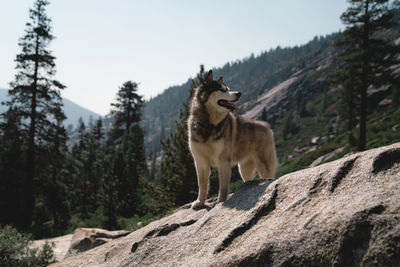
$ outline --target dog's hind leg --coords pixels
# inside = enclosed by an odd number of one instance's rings
[[[274,148],[270,148],[265,150],[256,161],[256,168],[258,173],[261,178],[266,179],[273,179],[275,176],[275,174],[277,166],[277,160]]]
[[[241,162],[237,165],[239,166],[239,171],[244,182],[252,180],[254,176],[255,165],[253,160],[249,160]]]
[[[193,202],[192,207],[193,209],[200,208],[205,205],[204,204],[207,196],[208,190],[208,185],[210,173],[210,165],[207,160],[202,159],[198,157],[195,160],[195,164],[197,176],[198,186],[199,190],[198,192],[198,196],[197,200]]]
[[[229,162],[225,162],[227,163],[222,163],[218,165],[219,184],[219,188],[218,201],[222,202],[226,200],[228,194],[230,181],[231,177],[231,166]]]
[[[273,179],[275,175],[275,171],[270,167],[272,166],[267,166],[267,164],[265,164],[259,163],[261,164],[257,164],[257,171],[260,177],[260,178],[265,179],[271,180]]]

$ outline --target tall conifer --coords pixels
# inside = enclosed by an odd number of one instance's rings
[[[349,98],[349,105],[353,105],[354,95],[359,95],[360,100],[359,117],[360,122],[358,148],[360,150],[364,150],[366,145],[366,129],[367,107],[367,89],[371,85],[377,88],[382,85],[389,83],[392,77],[390,66],[396,64],[396,53],[399,48],[389,41],[384,39],[379,33],[392,26],[392,11],[390,8],[390,1],[386,0],[348,0],[350,7],[342,14],[341,19],[347,27],[343,33],[343,39],[336,44],[345,48],[341,55],[344,65],[344,71],[341,78],[346,87],[346,92]],[[353,118],[352,113],[350,115],[351,121]],[[348,111],[352,112],[351,107]]]
[[[137,210],[138,199],[137,194],[138,185],[140,176],[145,174],[146,170],[144,139],[143,131],[139,124],[141,120],[141,110],[143,106],[143,101],[142,96],[137,93],[138,84],[131,81],[127,81],[122,85],[117,93],[116,102],[112,103],[112,113],[114,117],[114,122],[108,140],[109,151],[113,154],[110,175],[115,179],[115,190],[117,191],[118,209],[118,214],[127,217],[132,216]]]
[[[10,100],[6,103],[9,107],[21,121],[21,133],[24,139],[24,152],[26,156],[25,166],[20,166],[26,169],[27,174],[22,182],[24,191],[22,195],[23,201],[21,213],[21,224],[28,226],[31,222],[35,206],[35,201],[37,194],[37,187],[41,185],[42,168],[38,168],[38,163],[46,162],[46,159],[40,158],[46,155],[38,152],[43,151],[43,147],[47,146],[55,140],[51,137],[54,132],[61,133],[58,129],[63,127],[61,123],[65,118],[62,108],[62,103],[60,94],[60,90],[66,87],[54,79],[55,69],[55,58],[47,47],[54,38],[51,31],[51,20],[46,14],[46,8],[49,2],[42,0],[36,0],[33,9],[30,9],[30,21],[26,25],[25,35],[19,40],[19,44],[21,51],[16,58],[16,68],[18,72],[15,77],[15,80],[10,84],[12,89],[9,90]],[[65,132],[64,137],[58,140],[65,140]]]

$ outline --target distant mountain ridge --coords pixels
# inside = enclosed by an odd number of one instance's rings
[[[85,124],[89,124],[91,120],[95,121],[97,118],[102,117],[101,115],[97,113],[83,107],[77,104],[72,101],[65,98],[63,98],[63,105],[64,103],[63,109],[67,118],[64,123],[65,127],[71,124],[75,127],[77,127],[80,116],[83,120]],[[8,89],[0,89],[0,114],[6,111],[7,107],[3,105],[1,105],[1,102],[6,101],[7,101],[8,97]]]

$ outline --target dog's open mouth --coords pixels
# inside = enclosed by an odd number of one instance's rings
[[[231,110],[235,110],[237,111],[238,109],[234,104],[225,100],[218,100],[218,105],[222,106]]]

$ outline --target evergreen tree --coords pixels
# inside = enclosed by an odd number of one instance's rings
[[[339,115],[343,120],[346,124],[346,130],[352,131],[356,125],[358,121],[358,112],[360,109],[360,97],[358,85],[361,83],[357,79],[357,75],[354,73],[358,70],[350,64],[348,64],[334,70],[330,78],[332,83],[341,85],[341,93],[340,98],[337,104],[337,108]]]
[[[99,118],[96,122],[96,123],[92,131],[94,137],[99,144],[103,141],[104,136],[103,127],[103,123],[101,118]]]
[[[79,120],[79,127],[78,131],[79,135],[79,140],[78,147],[77,147],[79,152],[83,152],[81,151],[84,150],[86,146],[86,137],[85,139],[86,133],[86,127],[84,122],[82,121],[84,120]]]
[[[114,167],[114,162],[107,164],[111,160],[108,155],[106,162],[106,169],[108,170],[104,177],[102,185],[101,194],[101,203],[103,214],[105,217],[105,227],[108,229],[116,229],[118,226],[117,222],[118,198],[116,190],[115,191],[117,178],[113,173]]]
[[[263,121],[268,121],[268,115],[266,109],[267,108],[264,108],[261,115],[260,119]]]
[[[138,166],[134,159],[134,151],[135,149],[132,142],[126,134],[123,138],[122,144],[117,148],[113,156],[112,163],[112,176],[116,178],[115,191],[117,192],[118,208],[117,213],[127,218],[135,214],[138,203],[137,194],[137,187],[139,178],[138,171]]]
[[[39,167],[39,163],[43,163],[48,162],[48,158],[41,158],[44,154],[38,152],[41,151],[53,141],[51,132],[63,127],[59,122],[65,119],[62,109],[62,104],[60,92],[65,86],[53,79],[55,72],[55,58],[47,48],[50,42],[54,37],[51,32],[51,20],[45,13],[48,2],[44,0],[37,0],[34,4],[34,8],[30,10],[30,22],[26,24],[25,35],[18,41],[22,52],[16,56],[16,69],[20,71],[15,75],[15,80],[10,84],[12,89],[9,90],[10,100],[6,104],[19,120],[21,125],[20,132],[22,136],[24,144],[22,153],[26,155],[25,165],[19,167],[26,169],[26,174],[21,183],[23,187],[20,219],[18,223],[25,226],[30,225],[34,211],[38,187],[41,187],[41,180],[44,174],[42,173],[43,169]]]
[[[139,124],[141,117],[141,109],[143,106],[142,96],[137,94],[137,83],[130,81],[123,83],[117,94],[116,102],[111,104],[113,105],[112,113],[114,116],[114,122],[108,140],[108,149],[111,154],[112,163],[107,183],[107,187],[115,186],[115,190],[117,194],[118,207],[117,214],[126,217],[130,217],[137,211],[138,201],[138,189],[139,177],[146,173],[146,163],[143,131]],[[113,219],[110,214],[113,210],[107,209],[106,214],[112,224]],[[114,196],[108,195],[108,203],[113,201]],[[110,177],[116,181],[110,182]],[[111,188],[105,188],[107,192]]]
[[[390,1],[386,0],[348,0],[350,7],[342,14],[341,19],[343,23],[347,26],[343,34],[343,39],[338,42],[337,45],[344,47],[345,51],[341,55],[345,68],[343,80],[347,82],[352,89],[346,89],[351,104],[351,100],[355,92],[359,93],[360,102],[359,117],[360,123],[358,149],[364,151],[366,144],[366,128],[367,106],[367,90],[370,85],[378,87],[389,82],[392,78],[390,67],[396,63],[396,52],[398,52],[398,47],[379,36],[378,32],[392,27],[392,18],[393,14],[390,8]]]
[[[117,93],[116,102],[111,104],[113,108],[112,108],[111,112],[115,120],[113,126],[111,133],[111,138],[113,141],[117,141],[121,142],[125,132],[130,136],[132,129],[134,125],[140,122],[141,118],[141,109],[144,102],[142,96],[138,95],[137,92],[138,84],[131,81],[126,81],[122,86]]]
[[[46,146],[40,146],[41,149],[39,158],[48,160],[47,162],[41,161],[39,164],[41,171],[40,170],[41,180],[41,185],[39,188],[38,198],[43,200],[45,210],[52,218],[55,228],[62,229],[66,226],[70,215],[66,195],[66,178],[64,174],[65,163],[68,149],[67,150],[66,141],[67,137],[65,128],[61,125],[64,118],[63,116],[57,119],[57,127],[49,130],[48,135],[49,141]],[[47,218],[42,218],[42,223],[45,223]]]
[[[294,111],[289,115],[288,115],[284,121],[284,124],[282,130],[283,139],[286,140],[288,139],[288,135],[290,134],[292,136],[298,133],[300,129],[299,123],[298,122],[300,118],[296,111]]]
[[[101,205],[101,200],[99,200],[102,188],[101,184],[105,178],[105,168],[104,164],[105,160],[105,150],[102,141],[104,134],[102,128],[102,123],[100,118],[89,132],[86,128],[83,120],[80,120],[79,133],[79,142],[73,147],[72,152],[73,161],[72,166],[72,177],[75,188],[73,189],[76,193],[78,201],[75,206],[78,213],[84,218],[86,218],[94,214]]]
[[[204,81],[206,73],[204,71],[204,66],[200,65],[200,71],[197,75],[196,79],[192,80],[191,85],[189,90],[190,92],[188,100],[183,104],[183,108],[180,110],[179,117],[175,125],[175,133],[171,134],[167,139],[162,141],[163,153],[161,164],[161,166],[163,181],[168,190],[173,196],[175,205],[181,205],[190,202],[196,197],[197,189],[197,183],[195,166],[188,145],[188,133],[187,120],[189,116],[189,105],[195,89],[197,87]]]
[[[82,175],[83,187],[82,196],[85,201],[84,205],[85,207],[84,214],[92,214],[96,211],[99,206],[98,197],[99,196],[100,184],[103,179],[104,169],[103,171],[104,159],[104,154],[102,150],[102,145],[97,139],[95,135],[93,130],[85,135],[85,142],[86,146],[82,153],[82,157],[81,157],[83,169]]]
[[[19,217],[22,212],[24,212],[23,194],[20,190],[24,187],[23,182],[26,176],[26,171],[23,167],[25,163],[25,154],[22,153],[24,145],[24,140],[21,133],[21,118],[15,113],[13,109],[10,109],[1,116],[0,133],[0,211],[3,216],[0,216],[0,224],[14,224],[19,221]]]

